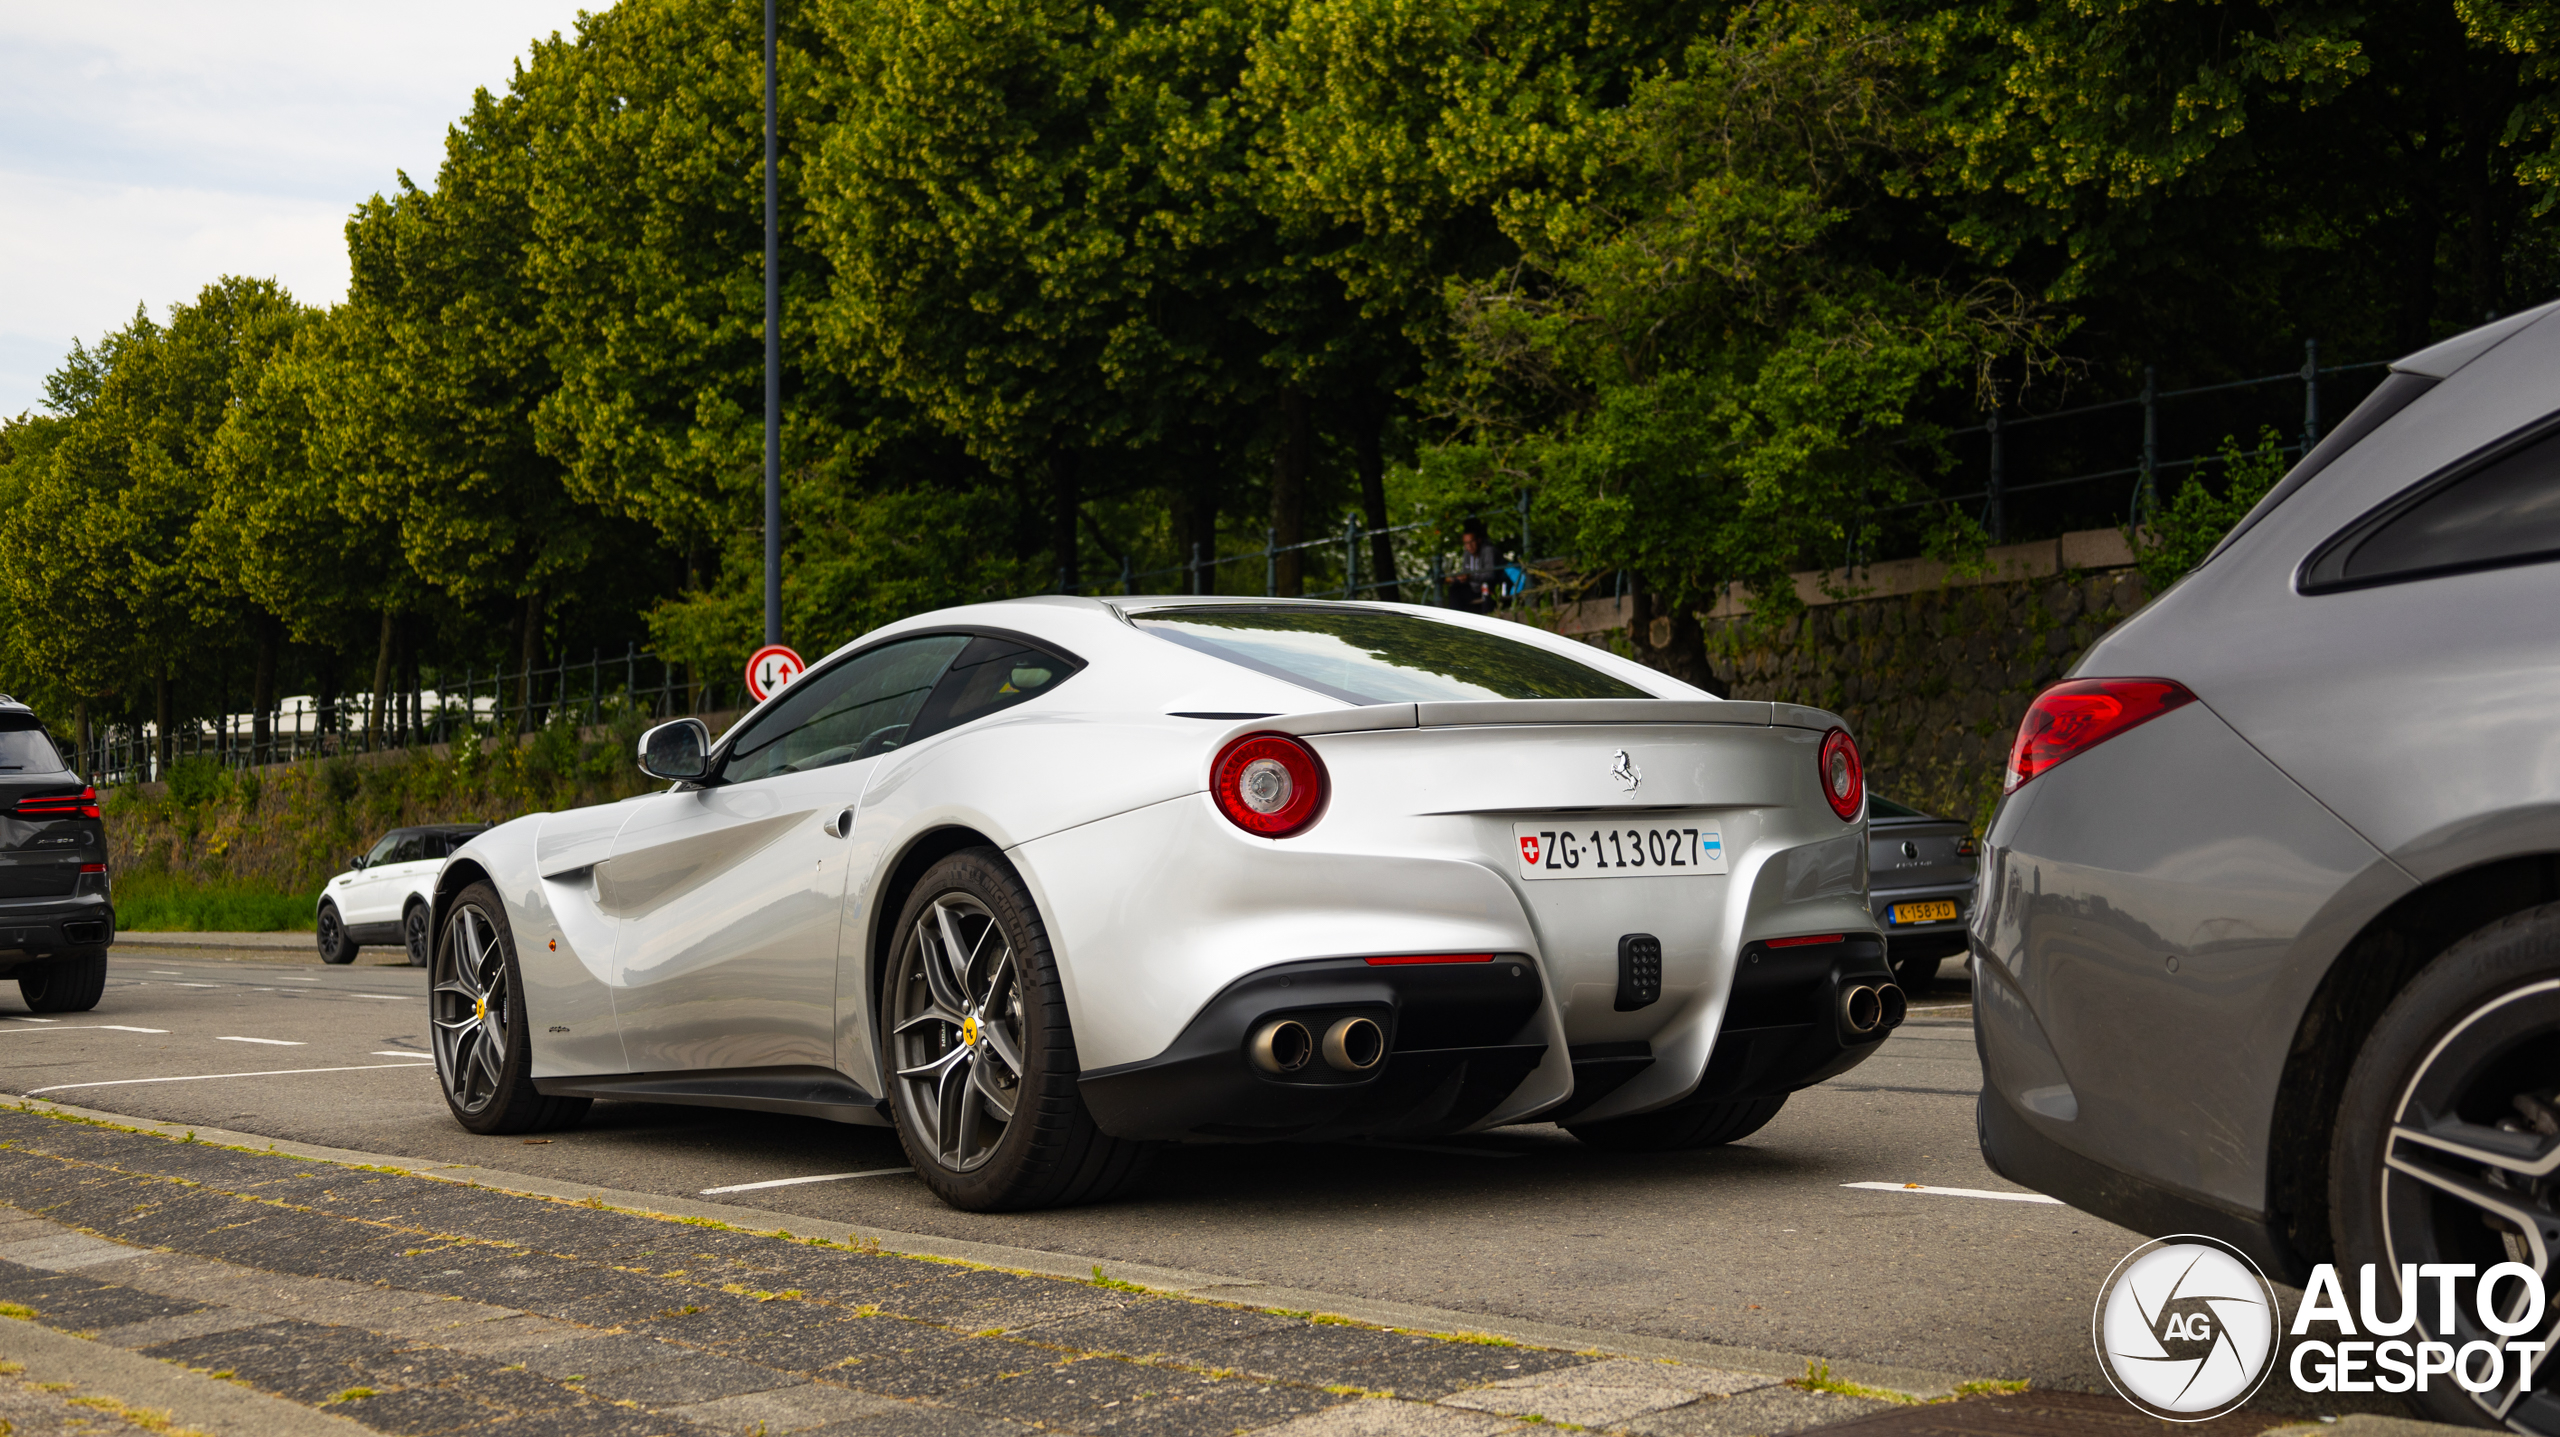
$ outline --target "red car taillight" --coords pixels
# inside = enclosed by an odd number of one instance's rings
[[[1837,816],[1845,821],[1855,821],[1862,810],[1864,798],[1862,761],[1854,741],[1845,730],[1834,728],[1825,735],[1819,752],[1820,780],[1825,798]]]
[[[2176,681],[2153,678],[2071,680],[2048,689],[2034,700],[2023,719],[2008,761],[2003,791],[2011,791],[2064,761],[2136,726],[2194,701],[2195,696]]]
[[[94,787],[85,787],[76,795],[67,794],[19,798],[14,807],[15,816],[28,819],[98,818],[100,814]]]
[[[1212,768],[1211,792],[1223,814],[1242,829],[1260,836],[1279,837],[1298,831],[1313,820],[1325,797],[1326,779],[1322,765],[1310,748],[1290,736],[1273,733],[1255,733],[1233,741],[1219,754]]]

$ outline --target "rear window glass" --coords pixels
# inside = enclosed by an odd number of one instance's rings
[[[1926,818],[1931,816],[1921,811],[1870,792],[1868,799],[1870,817],[1909,818]]]
[[[0,719],[0,772],[59,772],[67,767],[42,727],[22,717],[12,720]]]
[[[2474,472],[2422,500],[2354,547],[2343,565],[2342,579],[2350,583],[2549,558],[2560,554],[2560,433],[2533,443]]]
[[[1138,629],[1352,704],[1496,699],[1653,698],[1638,687],[1562,655],[1526,643],[1414,615],[1354,608],[1244,607],[1161,609],[1132,617]]]

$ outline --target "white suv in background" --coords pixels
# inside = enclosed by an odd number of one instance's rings
[[[351,964],[361,946],[400,944],[412,966],[426,967],[431,949],[431,902],[435,877],[450,853],[488,826],[482,823],[401,828],[389,831],[347,870],[327,882],[317,903],[316,934],[320,955],[327,964]]]

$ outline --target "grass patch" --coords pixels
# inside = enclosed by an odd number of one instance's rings
[[[113,895],[119,932],[305,932],[313,930],[316,896],[297,895],[264,885],[243,882],[208,884],[166,873],[117,874]]]
[[[1901,1405],[1918,1405],[1921,1400],[1911,1395],[1856,1383],[1834,1377],[1827,1362],[1808,1361],[1806,1375],[1790,1384],[1803,1390],[1884,1401]]]

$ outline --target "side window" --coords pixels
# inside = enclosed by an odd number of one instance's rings
[[[784,699],[731,744],[720,775],[725,782],[738,782],[826,767],[885,752],[907,740],[909,727],[954,656],[971,642],[966,635],[934,635],[887,644],[805,677],[787,691]]]
[[[422,861],[426,856],[425,835],[411,833],[402,837],[393,850],[390,861],[397,863],[404,863]]]
[[[1083,666],[1081,662],[1017,639],[986,635],[972,639],[966,649],[954,660],[914,724],[914,736],[919,738],[964,724],[1030,700],[1052,690]]]
[[[394,830],[379,840],[366,856],[366,866],[370,867],[393,861],[393,856],[403,839],[409,836],[404,831]]]
[[[2554,431],[2498,454],[2361,523],[2318,553],[2306,570],[2304,588],[2311,591],[2415,578],[2431,574],[2560,558],[2560,431]]]

